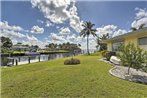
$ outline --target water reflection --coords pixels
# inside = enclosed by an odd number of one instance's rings
[[[31,63],[36,62],[50,60],[62,58],[72,56],[74,55],[71,53],[57,53],[55,54],[45,54],[37,55],[23,56],[18,56],[14,57],[16,56],[12,57],[2,57],[1,61],[1,63],[2,61],[1,66],[7,66],[18,65]]]

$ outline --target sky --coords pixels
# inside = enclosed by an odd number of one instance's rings
[[[147,25],[147,1],[99,1],[95,0],[91,1],[86,1],[78,0],[80,1],[70,0],[38,0],[18,1],[20,0],[14,1],[9,1],[11,0],[7,1],[2,1],[0,2],[1,6],[1,11],[0,32],[1,32],[0,36],[2,36],[9,37],[13,42],[15,44],[19,42],[22,42],[23,44],[36,45],[40,46],[42,48],[46,45],[50,43],[56,43],[58,44],[68,42],[74,43],[83,45],[81,47],[82,49],[86,49],[86,38],[83,38],[79,36],[80,31],[83,29],[82,25],[84,21],[89,21],[96,25],[93,27],[97,30],[96,34],[101,37],[103,33],[104,34],[108,33],[112,37],[120,35],[126,33],[131,32],[130,28],[133,27],[138,28],[141,24],[145,24],[146,27]],[[92,36],[90,36],[90,49],[95,49],[96,44],[96,40],[97,39]]]

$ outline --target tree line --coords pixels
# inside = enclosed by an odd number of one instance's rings
[[[76,44],[68,42],[66,43],[59,44],[53,43],[51,43],[45,46],[47,50],[48,49],[49,51],[60,50],[65,50],[70,51],[77,50],[81,50],[80,47],[81,45],[80,44]]]
[[[30,48],[30,52],[32,48],[33,49],[39,50],[39,46],[37,45],[29,45],[27,44],[25,45],[20,42],[18,42],[18,43],[14,45],[11,40],[10,38],[6,37],[2,37],[4,36],[0,37],[1,41],[0,40],[1,44],[0,43],[1,47],[1,53],[12,53],[16,50],[13,49],[13,46],[21,46]],[[80,49],[81,45],[80,44],[76,44],[67,42],[67,43],[58,44],[54,43],[49,43],[51,44],[45,45],[46,50],[45,48],[45,50],[50,51],[62,50],[71,51],[78,50],[76,51],[81,51],[81,47]],[[22,50],[17,50],[20,51]]]

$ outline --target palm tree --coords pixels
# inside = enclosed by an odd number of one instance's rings
[[[138,29],[140,29],[144,28],[145,24],[141,24]]]
[[[137,29],[135,27],[131,27],[131,29],[132,31],[136,31]]]
[[[142,23],[144,24],[141,24],[138,28],[138,29],[134,27],[131,27],[131,30],[134,31],[144,28],[144,26],[147,24]]]
[[[87,35],[87,54],[89,55],[90,54],[89,51],[89,35],[93,35],[94,37],[97,36],[96,33],[97,30],[92,28],[94,27],[93,26],[96,24],[93,24],[89,21],[88,23],[87,21],[81,25],[84,27],[82,31],[81,29],[80,36],[83,36],[84,39]]]
[[[109,34],[107,33],[108,34],[104,34],[100,37],[97,37],[97,41],[96,39],[97,44],[96,48],[100,47],[100,51],[108,49],[107,48],[107,44],[103,43],[100,42],[103,40],[107,40],[109,38]]]

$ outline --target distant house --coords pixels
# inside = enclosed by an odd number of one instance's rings
[[[142,28],[144,29],[141,29],[134,31],[121,35],[111,38],[107,40],[103,40],[102,42],[107,44],[107,50],[110,51],[117,51],[119,46],[123,44],[124,45],[126,45],[130,43],[134,43],[137,47],[138,46],[144,50],[147,50],[147,28]]]
[[[23,51],[36,52],[37,51],[39,47],[37,46],[33,46],[23,45],[17,44],[12,47],[14,51]]]
[[[26,46],[20,45],[15,45],[12,47],[14,51],[30,51],[30,48]]]

